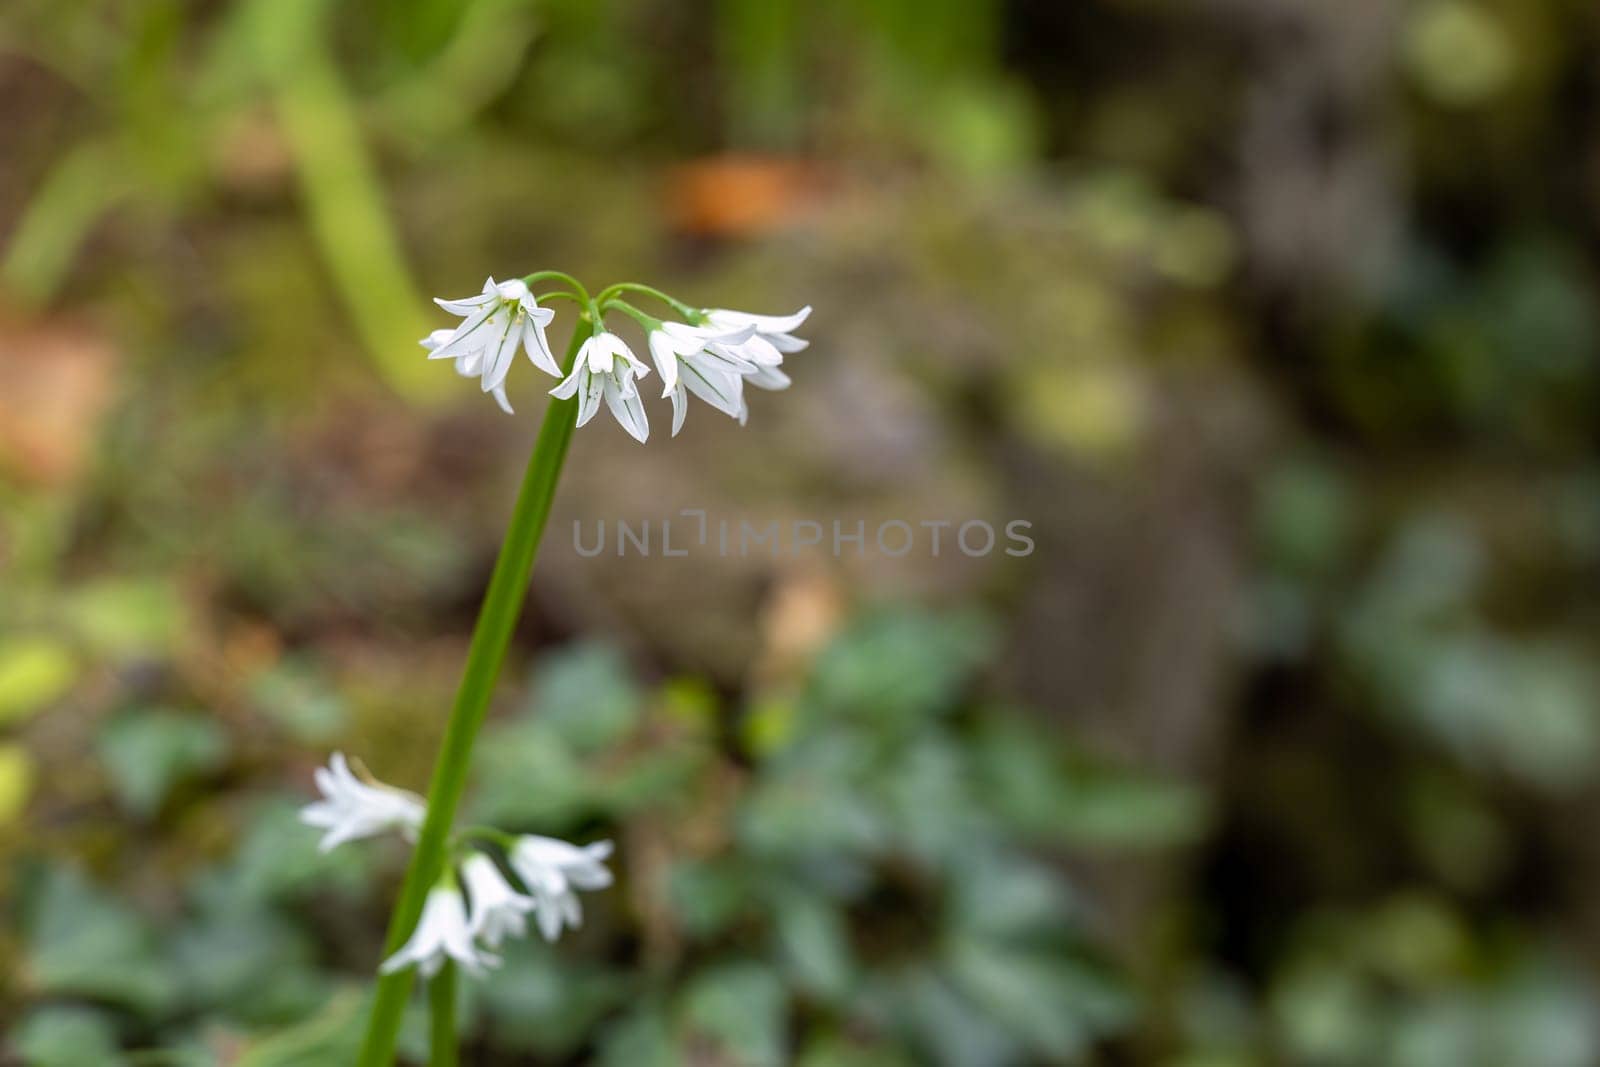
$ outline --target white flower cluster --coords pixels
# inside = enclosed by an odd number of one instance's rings
[[[803,350],[809,343],[793,334],[811,313],[809,306],[787,316],[765,316],[723,309],[682,310],[690,322],[662,322],[617,303],[645,327],[649,351],[663,382],[662,398],[672,398],[674,437],[683,426],[689,393],[744,424],[748,414],[744,384],[770,390],[786,389],[791,381],[780,369],[784,356]],[[479,296],[435,303],[464,320],[453,330],[437,330],[421,342],[431,359],[451,358],[462,376],[481,378],[483,391],[492,393],[503,409],[510,413],[503,382],[520,346],[537,367],[560,378],[562,372],[550,349],[544,332],[554,314],[541,306],[522,280],[497,283],[490,277]],[[637,384],[650,370],[620,337],[596,320],[563,381],[549,392],[558,399],[579,398],[578,427],[589,422],[603,401],[625,431],[642,443],[649,437],[648,419]],[[600,306],[600,319],[609,306]]]
[[[452,865],[429,893],[417,926],[408,941],[379,967],[385,975],[415,964],[424,977],[431,977],[450,959],[475,976],[500,962],[495,952],[507,937],[524,936],[531,915],[544,938],[554,941],[566,927],[578,928],[582,913],[577,891],[605,888],[613,879],[604,862],[612,851],[611,841],[602,841],[583,846],[536,835],[521,835],[508,842],[504,860],[520,889],[487,852],[472,850],[457,869]],[[323,798],[302,808],[301,821],[326,831],[319,848],[325,852],[345,842],[396,830],[413,840],[426,812],[422,798],[353,771],[342,753],[334,753],[327,768],[318,768],[314,779]]]

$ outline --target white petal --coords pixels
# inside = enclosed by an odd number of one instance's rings
[[[495,290],[501,299],[509,303],[519,303],[530,296],[530,292],[525,282],[518,278],[495,284]]]
[[[495,294],[493,292],[459,300],[449,300],[434,298],[436,304],[448,312],[461,316],[468,316],[496,299]]]
[[[678,355],[670,335],[658,330],[649,332],[647,340],[652,359],[662,379],[663,385],[662,397],[672,393],[676,384],[678,375]]]
[[[609,373],[613,365],[612,345],[605,339],[614,336],[603,332],[587,339],[580,348],[579,359],[585,361],[593,372],[600,374]]]
[[[718,345],[714,345],[686,359],[692,358],[696,365],[706,370],[739,375],[753,373],[758,365],[741,357],[737,350]]]
[[[760,335],[752,338],[737,350],[739,355],[758,366],[776,367],[782,363],[782,353],[768,340]]]
[[[773,390],[780,390],[788,388],[791,383],[791,379],[775,367],[762,367],[754,374],[747,376],[746,380],[751,384],[764,389]]]
[[[576,426],[581,427],[587,424],[598,411],[603,392],[605,377],[588,370],[582,384],[582,395]]]
[[[448,341],[431,352],[429,359],[451,358],[498,342],[499,336],[498,330],[504,329],[506,321],[497,317],[498,305],[487,307],[481,316],[476,314],[463,322]]]
[[[619,383],[613,379],[605,388],[605,399],[615,418],[630,435],[642,443],[648,439],[648,423],[641,399],[636,388],[627,388],[632,385],[631,378]]]
[[[785,333],[767,335],[767,341],[782,353],[791,354],[801,351],[809,347],[810,341]]]
[[[687,409],[686,389],[680,384],[673,389],[671,394],[673,411],[672,436],[677,436],[685,421]]]
[[[686,366],[683,381],[692,393],[718,410],[736,418],[742,405],[742,378],[717,374],[706,374],[691,366]]]
[[[548,391],[550,395],[559,399],[567,399],[575,395],[580,387],[582,378],[586,372],[586,368],[581,358],[575,362],[573,369],[559,385]]]
[[[455,331],[449,328],[432,331],[427,337],[420,340],[419,344],[427,350],[431,352],[449,341]]]
[[[527,354],[536,367],[558,378],[562,376],[560,367],[549,346],[544,327],[549,320],[539,321],[530,315],[523,327],[522,339]]]
[[[791,333],[803,323],[812,311],[811,305],[807,305],[795,313],[784,316],[759,315],[726,309],[714,309],[707,313],[714,324],[730,328],[736,328],[753,325],[760,334]]]
[[[638,377],[643,377],[649,374],[649,368],[644,362],[637,358],[630,348],[621,338],[614,334],[610,334],[610,349],[613,355],[625,361],[633,370],[633,374]]]
[[[514,328],[507,310],[503,328],[504,332],[497,337],[497,345],[486,357],[483,368],[482,383],[483,391],[488,392],[502,384],[508,373],[521,342],[520,331]]]

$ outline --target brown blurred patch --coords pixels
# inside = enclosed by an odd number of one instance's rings
[[[762,653],[752,673],[759,686],[795,681],[803,675],[816,655],[838,632],[846,613],[846,597],[838,582],[836,574],[821,566],[801,564],[780,573],[761,617]]]
[[[98,422],[111,396],[113,376],[121,355],[106,337],[88,325],[63,319],[18,320],[0,314],[0,468],[34,484],[57,485],[69,482],[78,474],[92,446]]]
[[[821,171],[813,164],[785,158],[741,155],[725,155],[703,159],[679,167],[670,175],[667,193],[668,216],[674,229],[694,237],[746,237],[785,228],[805,215],[818,198],[823,185]]]
[[[273,114],[265,107],[247,110],[230,117],[222,129],[213,146],[216,173],[226,188],[239,195],[250,197],[278,197],[293,184],[293,157]]]

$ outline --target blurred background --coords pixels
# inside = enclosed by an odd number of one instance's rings
[[[427,301],[540,268],[654,283],[694,303],[775,312],[816,305],[788,393],[755,393],[746,429],[699,405],[676,440],[661,402],[648,448],[603,417],[579,433],[477,765],[472,818],[575,839],[615,838],[618,886],[587,898],[584,930],[555,947],[526,943],[470,995],[467,1063],[857,1067],[1071,1064],[1579,1067],[1600,1062],[1600,689],[1600,407],[1600,11],[1584,0],[1074,0],[426,0],[406,5],[316,0],[8,0],[0,14],[0,1014],[5,1064],[344,1067],[405,849],[374,841],[321,856],[294,816],[329,750],[357,753],[386,781],[422,787],[548,384],[520,366],[509,418],[415,345],[449,319]],[[688,506],[736,521],[1030,520],[1033,555],[810,553],[581,557],[572,522],[661,520]]]

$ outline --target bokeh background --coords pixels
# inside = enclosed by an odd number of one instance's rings
[[[426,300],[543,267],[658,284],[693,302],[775,312],[815,304],[787,394],[755,393],[747,429],[697,406],[677,440],[659,403],[648,448],[602,417],[579,433],[476,770],[475,818],[617,847],[618,887],[586,898],[586,927],[554,948],[526,943],[468,1002],[469,1064],[946,1065],[1070,1064],[1584,1067],[1600,1061],[1600,707],[1600,407],[1600,12],[1586,0],[694,0],[423,0],[409,5],[315,0],[8,0],[0,14],[0,1014],[6,1064],[341,1067],[349,1061],[404,846],[369,842],[322,857],[294,814],[327,752],[346,748],[391,782],[422,786],[547,386],[520,366],[509,418],[415,345],[447,319]],[[581,558],[572,521],[660,520],[687,506],[734,520],[1031,520],[1031,557],[867,553]]]

